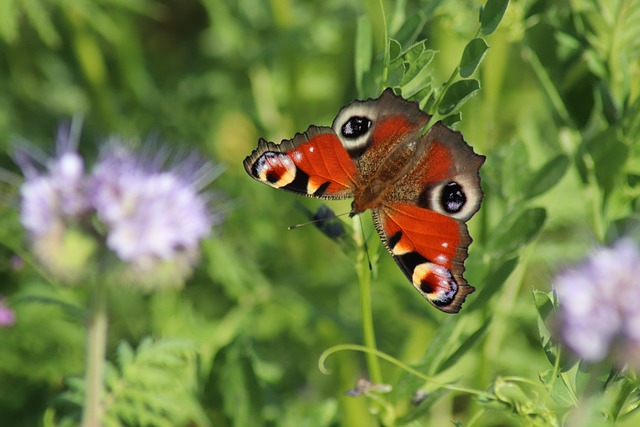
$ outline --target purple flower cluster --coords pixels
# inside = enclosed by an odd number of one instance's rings
[[[11,309],[5,305],[3,298],[0,297],[0,328],[5,327],[12,326],[15,322],[15,315]]]
[[[610,248],[599,248],[581,265],[566,271],[557,277],[554,284],[559,299],[559,330],[562,340],[578,357],[593,363],[599,362],[611,356],[620,364],[630,364],[640,368],[640,251],[636,243],[628,239],[623,239]]]
[[[106,146],[99,161],[94,169],[89,184],[91,204],[95,209],[98,217],[107,227],[109,231],[106,240],[107,246],[117,254],[121,260],[130,261],[152,257],[163,259],[171,259],[177,251],[189,251],[196,248],[199,241],[210,234],[213,221],[204,199],[190,178],[173,170],[165,171],[158,162],[141,159],[116,140]]]
[[[193,155],[170,161],[170,152],[162,147],[144,152],[136,150],[121,140],[114,138],[103,145],[99,158],[91,172],[85,172],[83,159],[67,140],[59,141],[58,155],[48,161],[44,171],[38,170],[28,156],[16,156],[26,178],[21,187],[21,221],[29,236],[36,255],[50,271],[56,271],[56,267],[68,264],[68,252],[63,260],[57,255],[70,241],[76,245],[71,251],[80,259],[76,264],[83,264],[93,253],[92,244],[103,245],[140,276],[161,265],[166,270],[167,264],[176,261],[182,273],[178,275],[181,279],[197,258],[199,242],[210,234],[212,226],[220,220],[220,215],[212,212],[209,201],[201,189],[213,180],[215,170],[211,164]],[[91,244],[86,243],[87,235],[95,241]],[[75,239],[70,238],[72,230],[76,232]],[[127,280],[131,280],[131,274],[127,274]]]

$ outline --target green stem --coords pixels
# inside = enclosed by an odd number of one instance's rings
[[[383,62],[384,66],[382,71],[381,82],[384,84],[387,80],[390,57],[390,53],[388,39],[388,33],[384,8],[384,4],[383,0],[366,0],[365,3],[371,24],[375,51],[377,54],[381,52],[383,53]]]
[[[86,389],[82,422],[82,427],[101,427],[104,413],[103,396],[104,373],[108,323],[107,318],[107,300],[106,287],[100,283],[94,283],[91,297],[89,319],[87,330],[87,361],[85,381]]]
[[[373,351],[365,354],[370,380],[371,382],[379,384],[382,383],[382,377],[380,365],[377,357],[373,352],[377,351],[373,322],[371,295],[371,270],[366,251],[366,246],[364,243],[360,245],[358,256],[357,271],[359,282],[360,306],[363,335],[363,339],[365,347]],[[353,224],[358,224],[355,229],[356,233],[362,230],[357,230],[360,226],[360,222],[356,220]]]

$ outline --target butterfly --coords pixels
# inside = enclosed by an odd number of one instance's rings
[[[486,157],[478,154],[464,141],[461,133],[450,129],[439,120],[425,133],[421,132],[432,116],[420,110],[418,103],[405,100],[388,87],[378,99],[357,100],[342,108],[330,127],[312,125],[307,130],[277,144],[260,139],[257,147],[244,161],[244,169],[254,179],[275,188],[314,198],[329,199],[353,198],[350,217],[371,209],[375,226],[385,246],[413,286],[437,309],[450,313],[458,312],[467,295],[475,291],[463,277],[468,247],[472,241],[465,223],[478,211],[483,196],[479,171]]]

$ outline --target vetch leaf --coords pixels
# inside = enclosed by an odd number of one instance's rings
[[[464,78],[470,77],[475,71],[484,57],[489,47],[482,38],[475,38],[468,43],[464,49],[460,63],[459,72],[460,76]]]
[[[501,193],[504,198],[519,200],[519,195],[525,194],[526,183],[530,174],[529,169],[529,156],[525,144],[519,141],[515,140],[500,149],[499,156]]]
[[[431,392],[422,392],[419,390],[414,394],[414,398],[412,399],[413,407],[409,410],[407,414],[401,417],[397,421],[397,425],[404,425],[428,413],[435,403],[450,392],[449,390],[443,387],[444,388],[439,388]],[[421,399],[416,399],[416,397],[421,397]]]
[[[403,46],[409,45],[415,41],[423,27],[426,22],[426,14],[420,11],[417,13],[415,13],[408,17],[401,27],[393,37]]]
[[[458,360],[477,344],[485,335],[492,322],[492,318],[489,318],[473,333],[445,360],[440,363],[438,367],[438,371],[443,371],[456,364]]]
[[[510,1],[508,0],[488,0],[485,6],[481,9],[480,16],[481,30],[484,35],[488,35],[494,32],[502,19]]]
[[[465,313],[468,313],[476,309],[486,305],[489,299],[502,288],[506,280],[515,269],[519,259],[517,256],[504,262],[489,273],[483,283],[485,284],[480,291],[477,298],[473,299],[465,309]]]
[[[511,224],[500,228],[498,233],[495,238],[490,241],[490,245],[493,250],[499,253],[506,254],[511,254],[527,244],[539,233],[546,219],[546,210],[543,208],[529,208],[520,214],[515,221],[511,222]]]
[[[373,46],[372,31],[371,24],[366,16],[360,16],[357,21],[355,47],[355,56],[354,63],[356,87],[359,93],[363,95],[364,89],[364,80],[366,73],[370,70],[371,66]]]
[[[402,49],[401,44],[397,41],[393,39],[389,39],[389,55],[390,61],[394,61],[400,57],[402,53]]]
[[[458,112],[447,116],[442,119],[442,122],[446,125],[451,128],[454,128],[461,120],[461,114],[462,113]]]
[[[436,369],[443,356],[449,354],[451,342],[450,336],[454,333],[459,317],[460,316],[448,318],[438,326],[437,331],[430,341],[426,352],[417,363],[413,364],[413,368],[429,376],[436,374]],[[420,387],[424,384],[424,380],[419,378],[407,372],[403,372],[393,388],[392,392],[395,400],[400,400],[409,399],[415,392]]]
[[[459,109],[467,100],[478,92],[480,88],[480,85],[478,81],[474,79],[470,79],[466,80],[461,80],[456,82],[449,86],[442,99],[438,108],[438,113],[443,116],[445,116]]]
[[[405,74],[405,67],[404,63],[402,59],[398,59],[390,63],[388,70],[387,78],[385,82],[385,87],[396,87],[399,85]]]
[[[568,388],[564,381],[561,380],[558,375],[554,375],[555,371],[551,369],[545,372],[544,372],[539,375],[540,381],[546,386],[550,393],[551,398],[563,407],[568,408],[574,405],[575,403],[572,397],[572,393]]]
[[[435,55],[435,51],[424,48],[424,43],[419,43],[411,48],[404,56],[404,61],[408,68],[400,84],[402,88],[403,96],[410,97],[414,95],[431,83],[431,76],[429,66]]]
[[[531,198],[546,192],[556,185],[564,175],[568,168],[569,164],[568,156],[561,154],[552,159],[544,165],[534,174],[531,177],[526,185],[526,199]]]

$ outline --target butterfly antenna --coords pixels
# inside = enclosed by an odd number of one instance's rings
[[[348,212],[344,212],[346,213],[338,214],[331,218],[325,217],[323,217],[312,220],[302,223],[300,223],[288,226],[288,230],[292,230],[301,227],[313,224],[321,223],[325,221],[331,220],[331,219],[347,215],[350,213]]]

